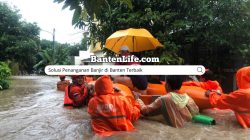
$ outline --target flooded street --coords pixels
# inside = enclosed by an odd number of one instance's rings
[[[138,131],[130,133],[120,133],[120,134],[105,138],[95,135],[91,132],[90,121],[88,113],[86,112],[86,108],[77,109],[67,108],[63,107],[63,101],[64,93],[56,90],[56,83],[59,79],[58,77],[36,76],[24,76],[20,77],[13,77],[12,83],[10,89],[2,91],[0,91],[0,139],[6,140],[21,139],[65,139],[69,140],[102,139],[119,139],[132,140],[141,139],[145,140],[152,139],[156,140],[161,139],[175,140],[184,139],[188,140],[191,139],[197,139],[207,140],[220,139],[231,140],[235,139],[240,140],[250,140],[250,130],[245,130],[240,127],[235,118],[233,112],[226,110],[222,111],[216,110],[208,110],[204,111],[204,114],[214,117],[217,121],[217,125],[211,126],[201,124],[187,123],[185,127],[181,129],[177,129],[155,121],[151,121],[142,119],[134,124]]]

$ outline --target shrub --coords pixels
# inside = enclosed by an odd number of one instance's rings
[[[10,83],[9,79],[11,75],[11,71],[7,64],[3,62],[0,62],[0,87],[1,85],[0,89],[8,89],[10,84]]]

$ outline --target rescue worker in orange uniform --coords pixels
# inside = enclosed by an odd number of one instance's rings
[[[195,86],[200,87],[206,90],[217,91],[215,92],[221,93],[223,92],[221,87],[219,83],[217,82],[219,81],[213,80],[212,81],[213,77],[213,72],[208,69],[206,69],[205,74],[204,74],[199,77],[199,81],[191,81],[183,82],[183,86]]]
[[[87,88],[84,83],[83,81],[83,77],[80,75],[75,75],[73,76],[72,77],[72,82],[74,82],[70,85],[69,85],[68,89],[69,93],[68,94],[69,98],[73,101],[73,106],[76,107],[80,107],[86,104],[85,103],[88,93],[87,95]]]
[[[140,115],[140,112],[139,105],[132,105],[129,99],[122,95],[115,92],[113,86],[113,84],[111,80],[108,76],[103,76],[99,78],[98,78],[95,84],[95,88],[96,96],[90,99],[89,103],[88,104],[88,113],[90,114],[91,118],[92,128],[95,133],[106,136],[109,136],[117,132],[122,131],[131,131],[135,129],[132,123],[139,119]]]
[[[57,82],[57,89],[63,91],[65,90],[65,86],[66,88],[70,83],[70,81],[69,80],[65,80],[65,75],[59,75],[60,81]]]
[[[240,124],[243,128],[249,128],[250,126],[250,66],[249,66],[241,68],[237,71],[236,76],[237,84],[239,89],[229,94],[222,94],[222,95],[215,92],[206,91],[205,95],[210,98],[209,99],[212,106],[221,109],[230,109],[234,111],[235,113],[236,118]]]

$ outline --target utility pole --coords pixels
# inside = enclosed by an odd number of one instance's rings
[[[48,33],[52,35],[53,42],[52,46],[53,44],[52,48],[53,46],[52,51],[52,60],[54,64],[54,60],[55,56],[54,57],[55,53],[55,28],[53,28],[53,32],[50,32],[46,30],[41,29],[41,31],[47,32]]]
[[[55,28],[53,28],[53,47],[55,47]]]
[[[55,59],[54,61],[55,57],[55,28],[53,28],[53,35],[52,33],[53,37],[53,53],[52,60],[53,58],[53,63],[55,63]]]
[[[89,49],[87,39],[88,41],[88,38],[89,32],[85,31],[83,34],[83,39],[81,41],[81,45],[87,45],[86,46],[87,51]],[[85,47],[85,46],[83,46],[83,50]],[[84,41],[84,42],[83,43],[83,41]],[[87,44],[85,44],[85,43],[86,43]]]

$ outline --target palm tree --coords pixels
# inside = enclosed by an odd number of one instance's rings
[[[64,48],[60,46],[56,46],[55,49],[54,58],[53,55],[53,49],[49,49],[43,50],[42,51],[38,53],[38,63],[37,63],[32,67],[36,69],[38,73],[44,73],[44,68],[48,65],[66,65],[71,64],[69,53],[67,48]]]
[[[38,71],[38,73],[43,73],[44,71],[45,66],[48,65],[53,65],[54,63],[53,59],[52,58],[53,50],[49,49],[45,49],[47,50],[42,50],[42,51],[38,53],[38,55],[40,58],[39,62],[32,67]]]

